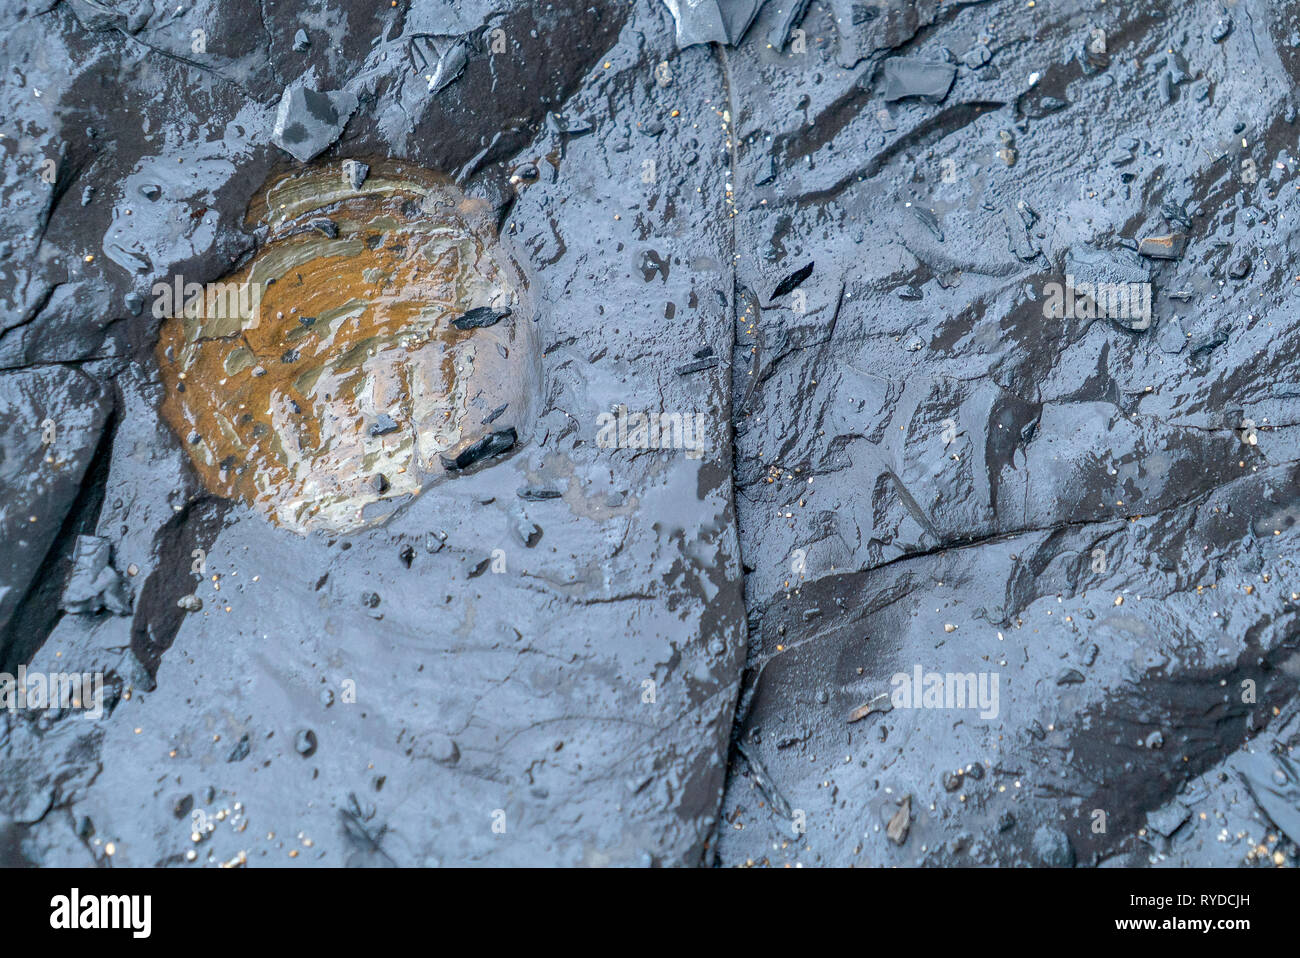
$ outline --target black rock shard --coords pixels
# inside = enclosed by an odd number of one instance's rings
[[[500,455],[509,450],[515,445],[517,438],[515,429],[512,427],[495,431],[474,442],[454,455],[442,455],[441,460],[445,468],[451,471],[464,470],[481,461]]]
[[[780,281],[769,297],[769,303],[792,292],[805,282],[812,274],[815,266],[815,262],[810,262],[805,265]]]
[[[498,310],[487,306],[470,309],[460,317],[453,320],[452,324],[458,329],[464,330],[490,327],[511,315],[511,310],[507,309]]]
[[[1288,4],[1079,4],[854,0],[626,4],[609,0],[285,4],[29,1],[0,6],[0,46],[13,81],[0,86],[0,563],[0,669],[105,675],[104,715],[0,709],[0,864],[83,867],[418,866],[1290,867],[1300,865],[1295,560],[1300,533],[1299,224],[1289,211],[1300,57]],[[478,211],[528,273],[519,301],[420,275],[446,310],[419,338],[381,331],[416,308],[399,268],[429,251],[409,230],[433,209]],[[209,286],[275,251],[261,225],[282,209],[309,245],[367,258],[339,301],[312,302],[345,273],[282,260],[256,329],[173,318],[155,283]],[[201,453],[224,436],[259,455],[273,446],[307,487],[328,477],[310,457],[330,456],[351,493],[344,529],[296,536],[209,492],[201,470],[248,477],[250,456]],[[217,398],[210,421],[163,421],[158,379],[175,359],[221,346],[211,375],[173,384],[188,401]],[[495,395],[483,382],[511,331],[537,336],[524,388]],[[415,168],[459,185],[455,202],[393,188]],[[441,340],[464,344],[452,362],[395,360]],[[448,481],[403,497],[407,460]],[[297,393],[219,391],[245,376],[256,391],[280,375]],[[375,335],[341,343],[376,296]],[[439,264],[476,262],[477,244],[449,243]],[[322,379],[308,343],[339,344]],[[341,455],[339,434],[357,434],[367,452]],[[338,196],[367,192],[361,220]],[[430,406],[422,424],[402,410],[415,399]],[[394,507],[372,523],[376,488]],[[341,409],[316,417],[303,394]],[[240,351],[274,328],[264,354]]]

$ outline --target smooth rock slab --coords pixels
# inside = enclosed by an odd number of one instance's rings
[[[673,15],[677,30],[677,44],[680,49],[695,44],[715,42],[731,46],[738,44],[755,18],[761,5],[761,0],[664,0],[665,5]]]
[[[131,610],[130,596],[121,577],[111,564],[111,544],[107,539],[97,536],[79,535],[76,540],[73,556],[73,571],[59,606],[65,611],[76,614],[96,613],[105,609],[119,615],[127,615]]]
[[[56,538],[64,518],[75,504],[113,403],[98,382],[79,370],[57,366],[0,374],[0,663],[7,661],[13,642],[25,642],[27,637],[7,635],[8,626]]]
[[[325,150],[337,140],[358,105],[356,96],[346,91],[318,92],[303,86],[291,86],[284,91],[277,111],[272,137],[272,142],[304,164]]]
[[[916,57],[894,57],[884,61],[885,101],[891,102],[913,97],[932,104],[940,103],[947,95],[955,79],[956,66],[947,62]]]

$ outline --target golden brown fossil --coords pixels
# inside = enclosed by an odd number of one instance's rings
[[[486,203],[470,199],[444,177],[400,164],[377,164],[362,186],[354,188],[338,165],[274,177],[249,207],[248,226],[265,235],[256,255],[217,288],[245,290],[244,309],[229,307],[231,297],[194,297],[162,323],[157,354],[166,391],[162,415],[180,438],[206,488],[223,497],[240,499],[294,532],[348,533],[381,521],[413,496],[485,454],[498,454],[526,432],[540,376],[533,319],[522,270],[497,238]]]

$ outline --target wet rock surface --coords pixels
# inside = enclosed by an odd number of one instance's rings
[[[1284,4],[1184,5],[756,3],[265,5],[219,2],[140,15],[99,3],[28,4],[0,12],[11,75],[0,91],[0,542],[0,670],[103,675],[103,712],[0,708],[0,862],[11,865],[442,865],[1296,865],[1300,577],[1294,565],[1300,471],[1294,155],[1300,16]],[[418,196],[393,188],[393,163],[432,174],[517,259],[521,279],[499,286],[452,279],[425,331],[497,357],[466,383],[460,431],[416,464],[383,452],[431,432],[413,424],[417,374],[445,368],[415,343],[383,276],[417,262],[425,284],[450,243]],[[358,524],[279,523],[236,478],[299,439],[320,369],[351,370],[343,499],[393,504]],[[158,315],[159,289],[222,283],[287,248],[312,253],[277,270],[258,327]],[[275,182],[331,182],[277,221]],[[353,303],[388,302],[345,335],[336,323]],[[200,345],[214,354],[183,381],[179,349]],[[296,497],[323,496],[320,470],[304,469]],[[535,363],[536,380],[519,392],[514,362]]]

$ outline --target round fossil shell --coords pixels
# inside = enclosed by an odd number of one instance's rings
[[[157,354],[166,391],[162,413],[183,444],[208,491],[243,501],[294,532],[348,533],[378,523],[430,485],[508,449],[525,436],[540,378],[533,319],[523,273],[496,237],[486,206],[428,170],[378,165],[358,188],[338,165],[277,177],[265,186],[249,211],[249,224],[266,238],[249,264],[218,283],[176,291],[185,304],[162,322]]]

